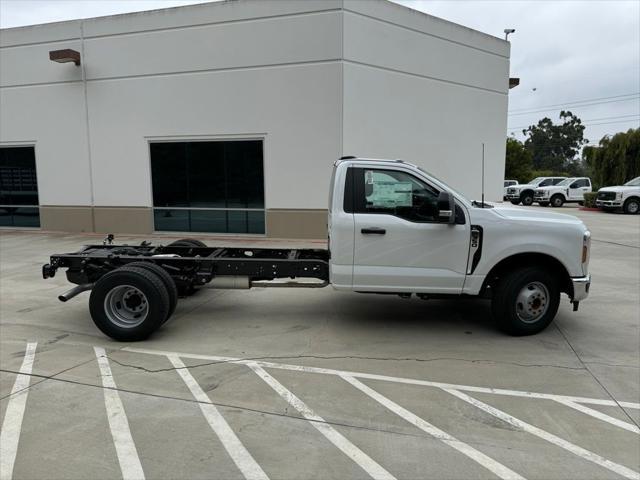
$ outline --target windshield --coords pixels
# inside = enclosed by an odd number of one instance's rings
[[[624,184],[626,186],[640,186],[640,177],[637,177]]]
[[[570,185],[574,180],[575,182],[575,178],[568,178],[556,184],[556,186],[566,186]]]

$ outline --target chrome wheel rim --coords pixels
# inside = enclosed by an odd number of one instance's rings
[[[531,282],[524,286],[519,293],[516,299],[516,315],[523,323],[534,323],[544,316],[548,309],[550,296],[547,287],[540,282]]]
[[[553,200],[553,206],[556,207],[560,207],[562,205],[562,201],[559,199],[557,198]]]
[[[633,201],[629,203],[627,208],[630,214],[631,213],[637,213],[639,209],[640,205],[638,202]]]
[[[146,295],[139,289],[130,285],[122,285],[112,288],[105,297],[104,310],[107,317],[112,323],[122,328],[132,328],[138,326],[146,319],[149,309],[149,304]]]

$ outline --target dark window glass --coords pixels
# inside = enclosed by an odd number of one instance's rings
[[[552,179],[544,179],[539,185],[539,187],[554,185],[559,182]]]
[[[154,207],[156,207],[155,224],[157,230],[214,232],[219,233],[264,233],[264,196],[263,149],[261,141],[209,141],[205,142],[187,142],[153,143],[150,147]],[[187,208],[181,216],[172,207]],[[248,211],[244,209],[258,209],[261,211]],[[175,216],[167,217],[167,213]]]
[[[35,147],[0,147],[0,226],[31,227],[40,227],[38,203],[39,205],[35,159]]]
[[[402,171],[369,169],[354,169],[354,211],[358,213],[381,214],[390,214],[414,222],[437,222],[437,200],[439,192],[429,185],[409,174]]]
[[[552,180],[551,185],[556,185],[561,182],[565,180],[562,178],[556,178]]]
[[[578,180],[577,180],[571,184],[570,188],[579,188],[589,186],[589,184],[587,180],[585,179],[580,179]]]

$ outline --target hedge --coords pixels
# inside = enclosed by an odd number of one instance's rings
[[[587,192],[589,193],[584,193],[584,206],[588,208],[595,208],[597,204],[595,204],[597,196],[597,192]]]

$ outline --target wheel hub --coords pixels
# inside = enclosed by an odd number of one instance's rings
[[[149,309],[147,297],[142,291],[135,287],[130,285],[121,285],[113,288],[105,295],[104,308],[105,314],[110,321],[116,325],[123,328],[132,328],[139,325],[146,319]]]
[[[530,282],[522,288],[517,297],[516,302],[516,313],[519,319],[526,323],[534,323],[544,316],[548,308],[549,298],[549,292],[545,285],[540,282]]]

